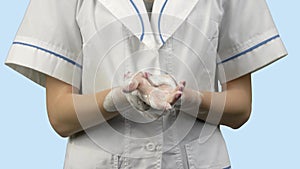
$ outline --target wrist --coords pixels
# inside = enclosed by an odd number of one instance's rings
[[[196,91],[199,101],[199,106],[201,109],[203,102],[204,98],[204,94],[202,92],[198,91]]]

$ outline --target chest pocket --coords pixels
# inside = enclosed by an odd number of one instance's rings
[[[197,139],[185,144],[185,148],[189,169],[226,169],[230,168],[230,162],[224,140],[219,130],[216,130],[209,139],[202,143]]]
[[[117,165],[117,161],[114,159],[117,157],[105,151],[100,149],[100,148],[96,150],[82,146],[79,146],[72,143],[71,142],[68,146],[64,168],[65,169],[97,169],[108,168],[112,168]]]

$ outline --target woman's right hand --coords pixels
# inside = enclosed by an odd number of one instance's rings
[[[129,93],[138,90],[138,96],[147,104],[153,108],[159,110],[166,110],[171,109],[173,104],[181,97],[183,89],[185,85],[185,82],[180,82],[178,85],[176,82],[171,76],[166,74],[160,75],[156,75],[146,72],[138,72],[137,74],[133,76],[129,84],[124,87],[123,90],[124,92]]]

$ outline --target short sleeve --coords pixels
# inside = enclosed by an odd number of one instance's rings
[[[82,45],[81,35],[76,20],[76,13],[78,6],[78,0],[31,0],[13,43],[8,54],[5,64],[42,86],[45,86],[45,77],[48,75],[58,79],[74,86],[80,89],[80,84],[82,65],[81,51]]]
[[[227,82],[257,70],[287,55],[287,52],[282,42],[272,18],[265,0],[225,0],[223,6],[223,15],[220,27],[219,35],[218,54],[219,58],[217,62],[218,72],[220,82],[223,83]]]

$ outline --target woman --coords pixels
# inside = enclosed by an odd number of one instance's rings
[[[64,169],[101,168],[185,168],[231,168],[226,146],[218,125],[225,125],[235,129],[240,127],[248,120],[251,110],[251,73],[271,63],[287,54],[272,20],[265,1],[259,0],[240,0],[232,1],[210,0],[171,1],[165,0],[155,0],[152,9],[141,0],[70,0],[66,1],[60,0],[32,0],[7,58],[6,64],[46,88],[48,116],[52,126],[59,135],[69,138]],[[164,92],[161,106],[155,107],[145,98],[159,95]],[[138,72],[151,72],[156,79],[173,79],[175,86],[165,80],[157,86],[148,74]],[[112,94],[114,89],[122,89],[126,94],[119,92]],[[137,73],[126,78],[126,72]],[[146,5],[152,13],[147,15]],[[143,104],[142,108],[137,105],[138,101]],[[128,86],[127,79],[134,83]],[[218,89],[218,81],[221,85],[221,90]],[[159,90],[158,94],[150,93]],[[139,94],[131,94],[136,90]],[[110,97],[113,102],[107,101]],[[112,111],[107,110],[112,106]]]

